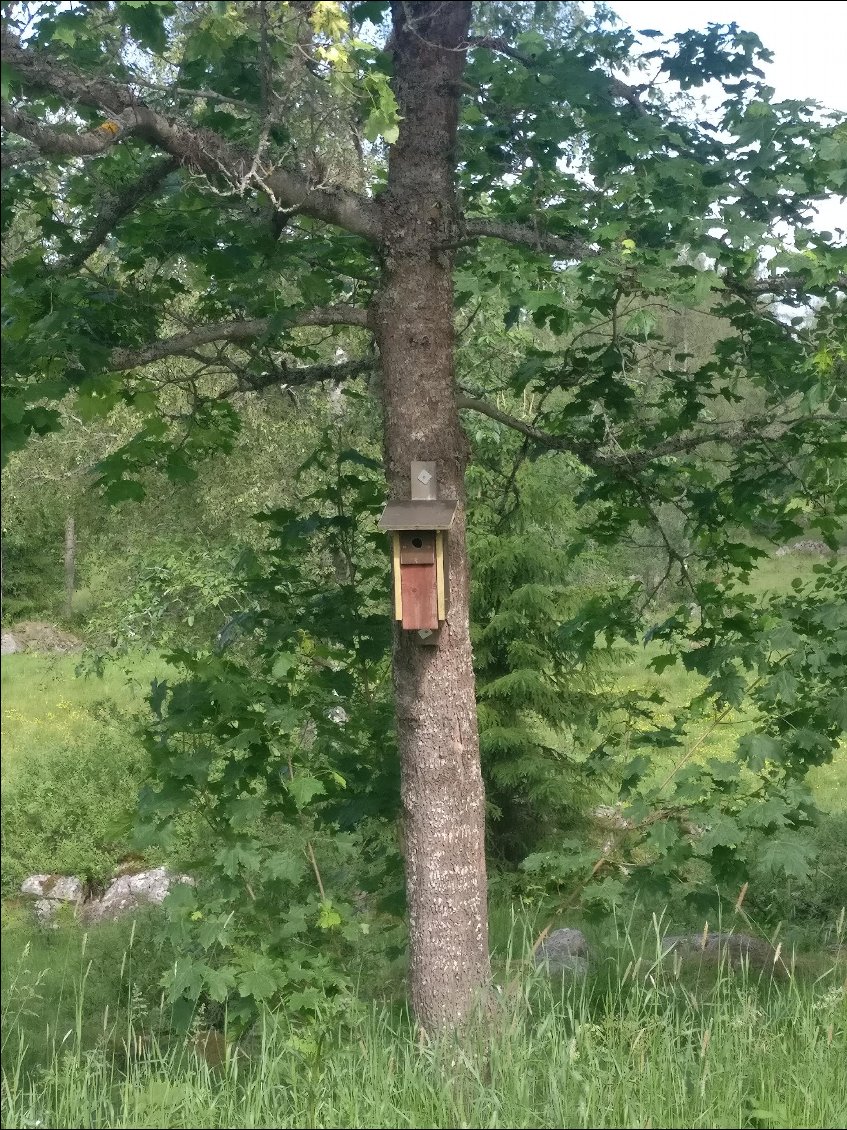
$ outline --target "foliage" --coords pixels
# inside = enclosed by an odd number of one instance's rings
[[[847,815],[843,813],[823,815],[817,826],[810,830],[802,858],[809,861],[806,874],[789,876],[787,881],[774,883],[767,853],[763,851],[757,855],[752,878],[749,901],[752,909],[772,921],[783,921],[798,930],[813,929],[832,930],[843,908],[847,906],[847,873],[844,866],[844,847],[847,842]]]
[[[606,907],[618,904],[626,881],[662,900],[683,890],[696,906],[708,905],[721,893],[740,889],[756,868],[807,881],[812,857],[807,839],[792,834],[811,825],[817,815],[804,779],[810,767],[831,761],[844,736],[839,675],[845,664],[844,617],[847,571],[833,556],[828,565],[814,565],[811,581],[794,580],[790,593],[755,596],[739,588],[732,596],[733,616],[727,616],[727,592],[706,581],[694,590],[702,602],[697,617],[684,605],[649,633],[671,650],[650,660],[658,672],[681,658],[671,642],[683,631],[696,646],[682,652],[683,665],[706,680],[701,690],[661,725],[646,715],[623,743],[603,743],[594,751],[595,771],[619,772],[624,800],[620,827],[599,856],[588,846],[569,842],[556,851],[533,855],[523,864],[532,875],[547,874],[555,884],[580,891],[586,882],[600,878],[588,897]],[[697,751],[711,732],[737,717],[743,708],[750,711],[750,725],[731,758],[697,758]],[[564,627],[572,639],[581,637],[587,654],[594,646],[597,626],[582,616]],[[652,751],[671,751],[674,761],[669,772],[656,773]],[[616,769],[615,754],[628,751],[635,755]],[[656,707],[666,706],[665,697],[654,691]]]
[[[548,850],[512,827],[510,851],[539,846],[524,866],[533,883],[567,893],[596,879],[588,899],[614,907],[628,882],[661,899],[678,883],[694,902],[739,885],[760,865],[803,881],[812,863],[801,832],[814,818],[803,777],[835,755],[847,721],[837,681],[844,666],[844,569],[830,563],[792,595],[756,596],[745,588],[763,546],[810,533],[837,549],[847,513],[844,243],[811,225],[814,201],[847,188],[845,115],[798,101],[779,102],[762,80],[763,44],[731,23],[658,40],[564,6],[495,7],[481,15],[481,37],[467,44],[456,167],[460,211],[454,276],[463,410],[485,421],[478,462],[489,462],[504,434],[522,433],[521,448],[501,448],[526,462],[546,450],[565,464],[527,508],[476,520],[476,621],[483,741],[493,802],[501,817],[523,791],[521,823],[557,832],[571,821],[569,780],[622,791],[626,823],[603,858],[575,838]],[[43,4],[16,43],[21,10],[6,4],[10,149],[2,218],[12,249],[4,286],[6,451],[60,427],[65,407],[90,420],[131,412],[133,428],[100,453],[95,473],[111,502],[140,498],[166,480],[188,489],[201,463],[238,453],[245,397],[273,388],[280,397],[371,371],[370,329],[385,256],[380,206],[387,147],[403,137],[390,82],[393,55],[366,38],[388,14],[386,4],[297,5]],[[313,1006],[312,983],[343,989],[315,949],[327,936],[352,947],[361,935],[343,893],[358,862],[373,881],[397,807],[387,672],[386,562],[366,521],[382,495],[356,440],[330,451],[314,442],[317,487],[297,505],[267,504],[273,568],[257,558],[247,601],[221,570],[175,556],[165,576],[149,576],[130,614],[167,620],[162,595],[175,584],[183,605],[217,601],[233,613],[213,650],[175,650],[188,681],[154,688],[156,790],[147,796],[150,818],[166,821],[187,807],[209,820],[209,892],[177,916],[185,959],[171,990],[252,1005],[281,994]],[[689,703],[669,713],[661,692],[609,702],[597,691],[604,661],[649,641],[657,674],[677,663],[703,680]],[[753,723],[733,758],[697,759],[706,735],[742,716]],[[718,328],[695,348],[669,316],[693,310]],[[657,563],[648,585],[625,584],[633,544]],[[583,583],[599,554],[616,563],[612,576]],[[704,116],[693,99],[718,86],[720,101]],[[290,951],[287,930],[315,948]],[[678,758],[668,775],[655,772],[670,751]],[[223,559],[246,538],[224,539]]]
[[[515,863],[541,844],[556,839],[580,822],[590,799],[598,797],[585,775],[584,750],[590,747],[601,716],[610,712],[613,704],[599,664],[589,663],[581,670],[559,627],[610,576],[603,558],[586,552],[575,561],[567,551],[578,523],[571,502],[579,472],[562,461],[544,460],[515,468],[501,497],[498,492],[507,462],[501,449],[487,459],[481,435],[477,435],[476,466],[470,474],[469,492],[474,504],[470,543],[473,568],[471,611],[482,762],[490,813],[489,842],[495,855]]]
[[[248,547],[211,546],[204,551],[197,546],[180,545],[173,538],[146,546],[128,563],[130,592],[104,603],[90,627],[96,632],[99,625],[111,630],[125,648],[153,641],[160,647],[166,647],[178,639],[181,644],[188,644],[193,637],[208,638],[219,624],[240,613],[238,579],[241,562],[250,551]]]
[[[181,890],[169,899],[172,937],[180,954],[169,982],[170,994],[192,1009],[201,996],[224,1005],[233,1024],[253,1019],[257,1006],[284,998],[291,1009],[316,1008],[322,999],[350,988],[337,958],[362,960],[370,921],[359,914],[353,892],[381,891],[382,898],[397,885],[397,850],[391,843],[390,820],[398,797],[390,705],[384,690],[389,624],[382,584],[384,564],[374,563],[374,549],[386,550],[373,520],[383,498],[371,458],[350,450],[336,455],[328,448],[314,454],[325,484],[311,496],[312,513],[280,509],[262,515],[273,549],[245,572],[246,608],[222,627],[213,650],[178,649],[170,658],[186,672],[183,681],[154,683],[151,701],[157,717],[148,743],[156,779],[141,801],[154,843],[186,809],[199,813],[211,832],[193,858],[184,860],[203,878],[200,888]],[[380,940],[383,950],[394,944],[396,933],[383,923]],[[325,570],[340,569],[343,583],[327,589]]]
[[[92,483],[96,462],[131,437],[138,416],[129,408],[111,413],[109,419],[79,420],[63,404],[63,431],[37,438],[10,458],[3,472],[3,613],[8,623],[30,614],[55,618],[64,596],[62,553],[65,517],[72,512],[77,526],[77,594],[74,604],[74,627],[101,649],[116,639],[121,647],[146,646],[161,649],[181,630],[183,639],[204,640],[226,620],[228,577],[241,552],[264,545],[261,526],[245,520],[245,514],[296,502],[295,472],[330,426],[340,441],[355,424],[338,418],[329,399],[315,394],[295,403],[271,389],[259,399],[245,399],[240,406],[242,426],[231,453],[222,464],[210,460],[201,465],[194,481],[174,483],[155,473],[145,475],[146,500],[128,505],[107,505]],[[225,603],[221,610],[202,608],[198,589]],[[193,634],[186,620],[193,614]]]

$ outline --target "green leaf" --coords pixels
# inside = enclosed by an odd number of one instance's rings
[[[325,788],[322,782],[313,777],[305,775],[296,775],[286,782],[287,787],[294,799],[298,809],[302,810],[314,797],[325,793]]]
[[[333,906],[331,902],[327,900],[321,904],[319,916],[318,920],[318,924],[321,929],[330,929],[340,925],[342,921],[341,916]]]
[[[780,742],[771,736],[762,734],[746,734],[739,741],[739,754],[749,765],[754,772],[760,772],[766,762],[780,762],[782,757],[782,747]]]
[[[104,495],[106,501],[111,504],[117,504],[124,501],[139,501],[145,498],[146,492],[141,483],[134,480],[120,479],[106,484]]]
[[[837,696],[829,701],[828,710],[829,715],[843,731],[847,731],[847,693]]]
[[[768,838],[765,842],[760,859],[761,866],[766,870],[782,874],[801,881],[808,879],[816,851],[813,845],[796,833]]]
[[[163,18],[172,14],[175,6],[170,0],[159,0],[141,3],[125,0],[117,5],[119,14],[124,24],[141,45],[157,53],[163,53],[167,46],[167,36]]]
[[[269,878],[284,881],[296,885],[302,878],[306,868],[306,864],[303,858],[291,852],[280,851],[270,854],[265,863],[265,870]]]
[[[271,706],[266,713],[267,721],[282,733],[292,733],[301,727],[303,719],[301,712],[295,707],[289,704]],[[274,671],[274,677],[281,677]]]
[[[178,958],[170,975],[168,987],[170,995],[175,998],[186,997],[191,1000],[196,1001],[203,989],[206,979],[206,974],[209,969],[204,963],[195,961],[190,958]]]
[[[279,990],[279,972],[275,964],[267,958],[256,956],[253,967],[240,974],[237,978],[237,987],[241,997],[250,997],[257,1001],[262,1001],[270,998]]]
[[[220,1003],[225,1002],[230,993],[236,986],[236,979],[234,971],[230,966],[225,966],[216,970],[208,966],[203,968],[203,976],[207,991],[211,999]]]
[[[297,656],[292,653],[281,653],[276,658],[272,668],[272,674],[275,679],[284,680],[290,671],[295,668],[298,662]]]
[[[707,763],[708,771],[711,776],[715,781],[727,783],[737,781],[740,775],[740,768],[737,762],[733,761],[720,761],[712,757]]]
[[[251,841],[246,841],[220,847],[215,854],[215,861],[224,873],[231,877],[237,876],[241,870],[254,874],[262,873],[262,858],[256,847],[251,845]]]
[[[789,705],[797,702],[797,694],[798,680],[785,667],[779,669],[769,682],[768,689],[775,697],[779,697],[784,702]]]
[[[651,826],[647,841],[650,846],[662,854],[666,853],[679,840],[679,831],[677,825],[668,821],[660,821]]]
[[[74,24],[65,22],[61,22],[57,24],[52,36],[52,40],[56,42],[64,43],[69,46],[73,46],[76,42],[79,36],[81,30]]]
[[[744,834],[736,821],[727,814],[717,819],[696,842],[696,850],[698,854],[706,855],[712,852],[715,848],[724,847],[735,848],[744,840]]]
[[[11,92],[11,83],[13,75],[12,69],[4,62],[0,64],[0,97],[5,101],[9,100]]]

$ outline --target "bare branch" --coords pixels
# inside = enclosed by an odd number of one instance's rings
[[[68,101],[105,112],[108,120],[96,130],[70,135],[46,126],[10,107],[2,123],[48,153],[87,155],[103,152],[124,133],[134,133],[171,155],[195,172],[267,193],[276,207],[298,212],[338,226],[376,242],[381,236],[381,214],[376,202],[338,185],[315,185],[306,175],[280,167],[256,170],[255,156],[233,145],[214,132],[187,124],[177,118],[168,118],[147,106],[132,87],[99,77],[87,77],[69,65],[58,63],[47,53],[22,46],[6,28],[2,34],[2,62],[9,64],[28,87],[55,94]]]
[[[273,325],[271,317],[210,324],[198,327],[193,330],[158,341],[136,350],[120,349],[113,351],[110,361],[111,371],[121,371],[137,368],[169,356],[186,355],[201,346],[218,341],[245,343],[253,341],[267,334]],[[348,325],[369,329],[369,315],[367,309],[346,305],[312,309],[294,316],[282,327]]]
[[[289,368],[286,364],[277,365],[270,371],[257,375],[242,371],[238,375],[239,382],[238,387],[230,389],[219,395],[218,399],[225,399],[237,393],[256,392],[275,387],[286,389],[308,386],[327,382],[340,383],[347,381],[371,371],[375,368],[376,360],[373,356],[341,363],[331,363]]]

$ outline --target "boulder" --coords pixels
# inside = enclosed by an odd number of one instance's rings
[[[33,905],[33,908],[35,916],[40,925],[54,929],[58,928],[55,918],[60,908],[63,904],[60,900],[56,900],[44,898],[38,898]]]
[[[13,634],[9,632],[3,632],[0,635],[0,654],[5,655],[16,653],[20,650],[18,643]]]
[[[779,547],[775,552],[774,556],[781,557],[795,553],[802,553],[825,556],[829,555],[833,552],[824,542],[814,539],[803,539],[790,544]]]
[[[775,949],[766,940],[746,934],[721,933],[671,935],[664,937],[662,944],[663,956],[678,954],[684,959],[693,958],[717,963],[723,960],[731,968],[739,968],[745,965],[752,969],[772,971],[777,967],[781,970],[785,968]]]
[[[589,957],[588,943],[583,933],[576,928],[560,928],[550,933],[535,951],[535,962],[537,966],[544,966],[548,973],[569,973],[579,976],[585,975],[588,971]]]
[[[33,652],[39,654],[69,654],[82,650],[82,640],[48,622],[27,620],[19,622],[11,626],[11,631],[3,634],[3,654],[6,654],[6,637],[10,637],[12,645],[11,651]]]
[[[27,877],[21,886],[21,893],[35,896],[42,900],[81,903],[85,895],[85,889],[82,880],[74,876],[69,876],[38,874]]]
[[[102,897],[87,904],[84,908],[84,916],[90,923],[114,919],[137,910],[142,906],[162,903],[175,882],[193,884],[193,880],[189,876],[172,874],[164,866],[154,869],[123,875],[113,880]]]

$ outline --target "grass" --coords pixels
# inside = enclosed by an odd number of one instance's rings
[[[18,1050],[26,1049],[24,1061],[27,1070],[44,1068],[55,1048],[72,1033],[79,1046],[93,1048],[104,1031],[104,1015],[123,1025],[143,1006],[145,1012],[156,1005],[160,997],[160,980],[169,959],[163,952],[153,912],[135,919],[104,922],[86,934],[69,913],[59,916],[57,929],[34,928],[30,907],[8,900],[4,906],[0,960],[2,979],[3,1061],[12,1040]]]
[[[88,1000],[96,979],[78,936],[67,946],[67,968],[36,969],[45,952],[23,948],[5,976],[3,1097],[5,1127],[545,1127],[577,1126],[840,1127],[847,1116],[847,1011],[842,969],[827,967],[811,979],[759,980],[748,971],[682,979],[674,969],[663,974],[649,958],[614,974],[576,982],[557,982],[514,966],[500,966],[502,991],[494,1019],[474,1022],[459,1038],[427,1039],[398,1009],[350,1001],[347,1016],[338,1009],[305,1020],[269,1013],[241,1043],[211,1040],[201,1025],[182,1039],[169,1035],[155,1007],[144,1005],[126,978],[124,1008]],[[42,1010],[41,1029],[20,1022],[22,1013],[34,1014],[60,975],[69,1007],[60,1018]],[[114,952],[114,967],[122,975],[129,965]],[[33,1068],[32,1042],[38,1041],[38,1068]]]
[[[2,692],[2,775],[4,784],[13,778],[16,767],[45,749],[78,738],[96,743],[105,711],[115,717],[127,719],[142,709],[153,678],[166,678],[169,672],[158,655],[129,655],[124,662],[107,665],[102,678],[77,675],[78,656],[44,656],[31,653],[23,653],[4,657],[0,674],[0,688]]]

